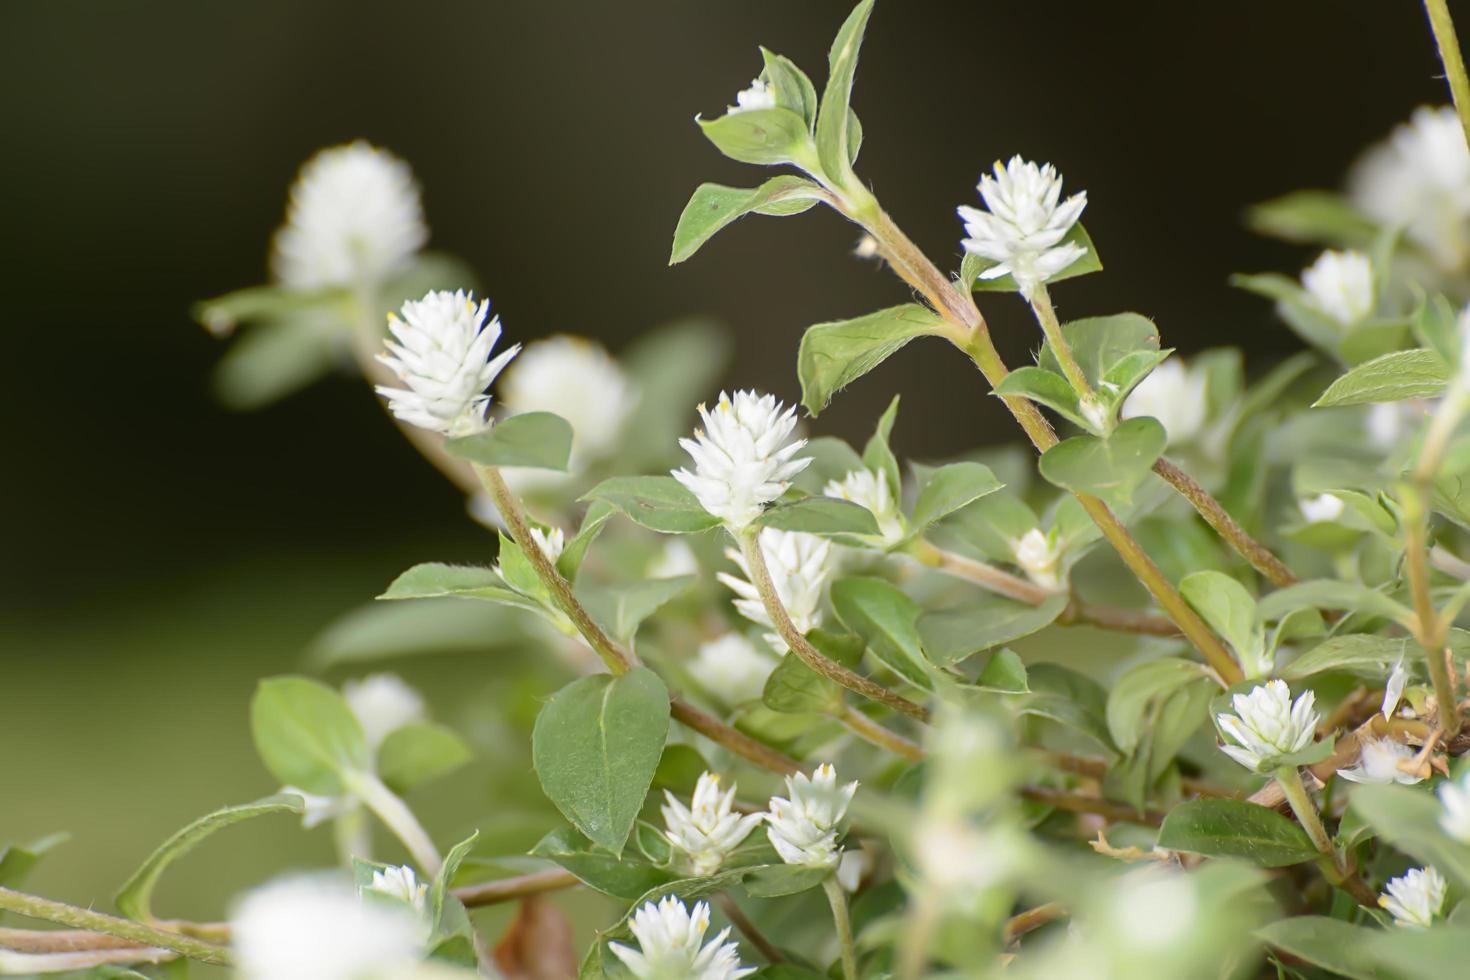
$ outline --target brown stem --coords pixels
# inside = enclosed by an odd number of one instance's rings
[[[914,762],[924,761],[925,753],[920,746],[880,725],[850,705],[844,705],[842,712],[836,716],[843,724],[860,737],[874,745]]]
[[[780,774],[792,774],[802,769],[799,763],[789,757],[724,723],[677,696],[671,699],[671,712],[674,718],[689,728],[709,738],[750,762]]]
[[[1179,627],[1170,619],[1143,611],[1091,604],[1073,600],[1063,611],[1056,622],[1061,625],[1083,625],[1111,631],[1153,636],[1174,637],[1181,635]]]
[[[725,916],[735,928],[751,945],[755,947],[770,964],[777,964],[785,962],[786,958],[764,935],[745,914],[732,897],[726,892],[718,892],[715,898]]]
[[[453,894],[468,908],[478,908],[521,899],[529,896],[576,886],[581,882],[568,871],[557,868],[453,889]]]
[[[1028,933],[1058,919],[1067,914],[1065,909],[1059,902],[1050,902],[1025,911],[1011,917],[1006,923],[1004,933],[1004,942],[1008,945]]]
[[[1161,812],[1146,810],[1141,812],[1127,805],[1092,796],[1044,787],[1023,787],[1019,792],[1023,798],[1066,811],[1096,815],[1113,822],[1127,822],[1161,827],[1165,815]]]
[[[1283,562],[1244,530],[1206,489],[1166,457],[1160,457],[1153,466],[1153,471],[1176,489],[1196,510],[1212,528],[1261,574],[1276,587],[1285,587],[1296,584],[1299,580]]]

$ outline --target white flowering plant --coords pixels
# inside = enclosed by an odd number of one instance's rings
[[[851,105],[860,49],[875,3],[861,0],[837,32],[822,92],[793,61],[762,48],[762,73],[700,131],[727,158],[781,170],[753,188],[700,184],[675,224],[670,264],[680,264],[743,215],[794,216],[824,205],[861,229],[861,245],[914,293],[910,303],[809,327],[795,358],[799,401],[721,383],[729,339],[702,320],[663,326],[615,357],[594,340],[527,328],[456,260],[424,251],[429,232],[409,165],[362,141],[322,151],[302,168],[271,258],[274,281],[199,304],[201,323],[233,341],[216,377],[224,400],[245,408],[277,399],[335,365],[362,376],[412,445],[462,491],[486,557],[477,565],[418,563],[318,641],[299,675],[263,679],[251,704],[250,733],[278,794],[204,815],[161,844],[115,895],[116,915],[15,890],[49,842],[0,852],[0,908],[69,930],[0,929],[0,975],[180,978],[192,963],[227,966],[245,980],[583,976],[624,978],[1253,977],[1443,978],[1462,974],[1470,946],[1469,632],[1459,626],[1470,592],[1470,87],[1443,0],[1426,2],[1457,107],[1422,108],[1352,168],[1345,192],[1295,191],[1252,211],[1255,229],[1314,249],[1297,274],[1243,274],[1235,282],[1268,300],[1307,349],[1263,371],[1227,347],[1178,356],[1137,312],[1060,318],[1051,291],[1103,267],[1081,218],[1109,207],[1051,166],[1015,154],[984,169],[941,254],[960,256],[948,273],[906,236],[856,169],[864,133]],[[993,446],[941,461],[903,461],[897,396],[859,448],[820,430],[818,418],[840,392],[921,337],[950,345],[1016,420],[1036,460]],[[271,813],[330,828],[341,866],[248,883],[225,922],[159,917],[152,898],[163,873],[204,837]],[[502,690],[530,691],[534,712],[496,693],[475,726],[448,726],[403,678],[381,671],[334,686],[310,675],[423,653],[434,646],[525,653],[457,668]],[[535,771],[523,794],[430,829],[414,810],[424,786],[466,784],[485,755]],[[1011,292],[1035,315],[1034,362],[1005,364],[984,313]],[[500,824],[525,817],[535,834],[512,847]],[[516,903],[509,925],[478,910]]]

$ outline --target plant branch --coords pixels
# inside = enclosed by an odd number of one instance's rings
[[[347,781],[349,790],[367,806],[401,842],[424,874],[432,878],[438,874],[443,864],[442,859],[430,836],[405,802],[389,789],[376,775],[369,773],[353,773]]]
[[[1425,7],[1451,92],[1452,99],[1468,141],[1470,141],[1470,84],[1451,15],[1446,0],[1425,0]]]
[[[1281,560],[1244,530],[1206,489],[1166,457],[1161,457],[1154,463],[1153,471],[1178,491],[1195,509],[1211,528],[1262,575],[1276,587],[1286,587],[1295,584],[1300,580]]]
[[[769,964],[778,964],[784,962],[786,958],[764,935],[745,914],[729,893],[724,891],[716,893],[716,899],[724,915],[741,935],[762,954]]]
[[[1022,936],[1062,917],[1067,914],[1064,906],[1057,902],[1049,902],[1014,915],[1007,921],[1004,931],[1004,941],[1008,945],[1014,942]]]
[[[582,882],[569,872],[560,867],[513,877],[456,888],[452,893],[468,908],[479,908],[522,899],[532,895],[578,886]]]
[[[52,953],[29,953],[0,948],[0,975],[16,975],[32,976],[90,969],[101,966],[157,965],[174,959],[179,955],[171,950],[153,947],[102,949],[86,952]]]
[[[857,964],[850,919],[848,911],[846,897],[836,877],[833,873],[822,882],[830,904],[841,950],[841,959],[845,980],[858,980]]]
[[[841,712],[834,717],[861,738],[870,743],[911,761],[918,762],[923,761],[925,754],[920,746],[877,723],[850,705],[844,705]]]
[[[724,723],[679,697],[675,696],[671,700],[671,712],[673,717],[687,727],[721,745],[750,762],[783,775],[792,774],[802,770],[801,765],[791,758]]]
[[[1084,405],[1095,398],[1095,392],[1078,362],[1064,333],[1044,283],[1040,283],[1035,286],[1029,301],[1032,310],[1068,382]]]
[[[143,946],[167,949],[194,960],[228,966],[232,961],[229,950],[211,943],[144,924],[6,888],[0,886],[0,909],[30,918],[39,919],[129,940]]]
[[[1162,826],[1165,813],[1147,810],[1139,811],[1125,804],[1088,795],[1049,788],[1028,786],[1020,788],[1019,793],[1022,798],[1062,810],[1099,816],[1111,822],[1124,822],[1154,826]]]

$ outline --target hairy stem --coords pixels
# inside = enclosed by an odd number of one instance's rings
[[[0,886],[0,909],[24,916],[109,935],[135,942],[142,946],[168,949],[188,958],[212,964],[229,965],[232,961],[229,950],[221,946],[140,923],[6,888]]]
[[[390,790],[376,775],[369,773],[353,773],[348,781],[348,787],[389,829],[401,842],[424,875],[431,878],[438,874],[444,863],[430,836],[405,802]]]
[[[1211,528],[1262,575],[1276,587],[1286,587],[1295,584],[1300,580],[1283,562],[1246,532],[1207,490],[1170,460],[1160,456],[1152,470],[1177,490],[1195,509]]]
[[[1307,791],[1296,766],[1285,766],[1278,769],[1275,775],[1293,812],[1315,846],[1320,852],[1333,858],[1334,867],[1337,863],[1338,858],[1318,812]]]
[[[1029,300],[1033,312],[1066,378],[1078,397],[1085,405],[1088,400],[1095,398],[1095,392],[1078,362],[1063,331],[1045,285],[1037,283]]]
[[[1470,141],[1470,85],[1456,33],[1446,0],[1425,0],[1425,6],[1455,107],[1468,141]]]
[[[835,717],[860,738],[910,761],[920,762],[926,755],[920,746],[880,725],[850,705],[844,705],[842,712]]]
[[[846,897],[834,874],[827,877],[822,883],[831,907],[841,951],[841,959],[845,980],[858,980],[856,956]]]
[[[832,681],[869,699],[921,721],[928,721],[930,716],[928,709],[832,661],[815,648],[796,627],[785,608],[773,583],[759,539],[759,527],[751,527],[742,532],[739,540],[752,581],[777,632],[795,654],[814,671]]]

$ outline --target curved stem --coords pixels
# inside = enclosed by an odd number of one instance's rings
[[[768,963],[775,964],[785,962],[785,957],[764,935],[745,914],[728,892],[721,891],[716,894],[716,899],[724,915],[741,935],[745,939],[758,950]]]
[[[783,605],[772,580],[763,550],[759,543],[759,527],[750,527],[741,533],[739,540],[750,576],[776,631],[794,653],[814,671],[832,681],[869,699],[922,721],[928,721],[930,714],[928,709],[832,661],[815,648],[796,627]]]
[[[841,950],[841,959],[845,980],[858,980],[856,957],[846,897],[834,874],[827,877],[823,883],[831,908]]]
[[[1425,0],[1425,7],[1451,92],[1452,99],[1468,141],[1470,141],[1470,86],[1456,33],[1446,0]]]
[[[1160,457],[1155,463],[1152,470],[1177,490],[1195,509],[1218,535],[1270,582],[1277,587],[1287,587],[1298,583],[1299,579],[1281,560],[1244,530],[1206,489],[1166,457]]]
[[[1004,932],[1004,940],[1008,945],[1028,933],[1058,919],[1067,914],[1064,906],[1057,902],[1049,902],[1014,915],[1007,921]]]
[[[582,882],[570,872],[560,868],[556,868],[454,889],[452,894],[468,908],[478,908],[521,899],[529,896],[576,886]]]
[[[679,697],[671,698],[671,713],[674,718],[692,730],[701,734],[750,762],[772,771],[785,775],[801,771],[802,767],[795,760],[724,723]]]
[[[1297,767],[1286,766],[1278,769],[1275,775],[1289,805],[1316,848],[1325,855],[1331,856],[1336,864],[1337,856],[1316,808],[1306,790]]]
[[[430,836],[408,806],[372,773],[355,773],[347,780],[349,790],[367,806],[401,842],[424,875],[431,878],[438,874],[444,863]]]
[[[925,753],[920,746],[880,725],[850,705],[844,705],[841,713],[837,715],[837,719],[857,735],[872,744],[914,762],[924,761]]]
[[[0,910],[13,912],[19,915],[118,937],[146,946],[167,949],[194,960],[227,966],[233,961],[228,949],[206,942],[144,924],[6,888],[0,886]]]

